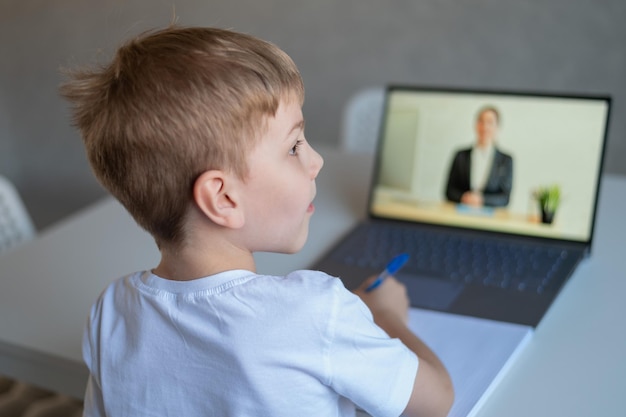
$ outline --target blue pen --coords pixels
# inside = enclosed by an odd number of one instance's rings
[[[406,252],[393,258],[387,265],[384,271],[381,272],[374,282],[371,283],[364,291],[369,292],[375,289],[382,284],[383,281],[389,276],[394,274],[398,271],[405,265],[408,260],[409,256]]]

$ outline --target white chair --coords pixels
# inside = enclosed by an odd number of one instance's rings
[[[348,100],[342,116],[341,126],[340,145],[344,150],[355,152],[362,152],[373,153],[376,149],[377,140],[381,123],[382,110],[384,105],[385,95],[385,91],[384,87],[371,87],[359,91]]]
[[[15,187],[5,178],[0,175],[0,254],[21,244],[35,236],[35,229],[31,219]]]

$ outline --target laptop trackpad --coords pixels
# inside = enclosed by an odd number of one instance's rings
[[[446,310],[462,291],[465,286],[462,284],[449,282],[407,274],[398,273],[394,275],[398,280],[405,284],[412,306],[438,310]]]

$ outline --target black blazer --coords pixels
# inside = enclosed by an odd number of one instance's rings
[[[509,202],[513,178],[513,160],[511,156],[500,151],[496,147],[492,166],[485,189],[482,192],[485,206],[502,207],[507,206]],[[459,203],[463,194],[470,190],[470,182],[471,148],[459,151],[455,156],[450,171],[446,188],[446,196],[448,200]]]

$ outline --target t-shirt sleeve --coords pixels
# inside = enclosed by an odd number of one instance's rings
[[[341,284],[335,288],[336,294],[331,323],[327,364],[329,372],[329,385],[339,394],[351,400],[362,409],[374,416],[398,416],[404,411],[411,395],[418,366],[418,357],[398,339],[392,339],[374,323],[371,313],[359,297],[346,290]]]

